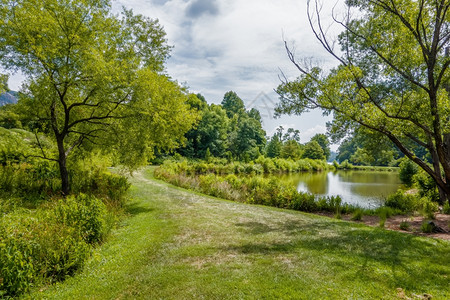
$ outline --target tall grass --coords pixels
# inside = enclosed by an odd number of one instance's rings
[[[269,178],[261,176],[236,176],[235,174],[221,175],[210,173],[203,175],[198,175],[180,172],[179,164],[169,162],[160,167],[155,170],[155,177],[161,179],[177,186],[196,191],[209,195],[226,199],[245,203],[263,205],[309,212],[327,211],[335,213],[337,211],[344,213],[353,212],[357,207],[342,203],[342,199],[338,196],[324,197],[317,197],[311,194],[297,191],[294,187],[283,183],[273,177]]]

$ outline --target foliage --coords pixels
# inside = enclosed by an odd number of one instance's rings
[[[266,143],[265,136],[265,132],[262,128],[260,112],[254,108],[246,112],[243,101],[239,98],[235,92],[230,91],[225,94],[221,105],[207,104],[205,99],[201,95],[196,95],[197,100],[190,100],[189,105],[194,109],[198,109],[201,119],[196,128],[192,129],[185,135],[187,142],[185,146],[177,151],[184,156],[191,158],[204,158],[206,153],[207,149],[216,157],[245,161],[249,161],[255,159],[264,151],[264,147]],[[197,99],[200,96],[204,101]]]
[[[447,241],[420,237],[304,213],[223,201],[176,188],[154,180],[151,167],[142,170],[140,175],[130,179],[133,184],[130,217],[107,244],[96,251],[96,258],[89,261],[75,280],[69,280],[42,288],[36,287],[25,299],[114,299],[121,298],[162,299],[237,299],[241,298],[264,299],[370,299],[398,299],[398,288],[402,288],[406,296],[412,298],[416,295],[431,294],[434,299],[448,299],[450,295],[448,280],[450,273],[448,253],[450,245]],[[366,267],[360,277],[354,274],[360,274],[362,265]],[[393,267],[400,261],[401,267],[395,267],[395,277]]]
[[[33,206],[50,196],[58,194],[61,188],[58,166],[55,162],[38,157],[42,150],[48,154],[55,150],[50,140],[44,136],[39,137],[40,144],[36,145],[35,135],[27,131],[18,129],[8,130],[0,127],[0,174],[0,197],[21,197],[26,204]],[[75,193],[86,193],[95,195],[115,203],[119,208],[123,203],[125,194],[129,187],[129,183],[125,177],[110,173],[106,168],[112,163],[110,158],[97,151],[89,151],[75,155],[68,165],[69,179]]]
[[[399,226],[400,229],[406,231],[408,231],[410,227],[410,224],[406,221],[402,221]]]
[[[363,127],[358,127],[353,133],[342,141],[338,149],[337,161],[342,162],[347,160],[356,165],[392,166],[397,164],[397,160],[401,155],[397,147],[383,135],[374,133],[367,130]],[[339,140],[341,137],[337,133],[331,134],[333,140]]]
[[[320,107],[326,115],[333,113],[334,120],[329,129],[332,132],[343,132],[362,126],[370,132],[386,137],[406,156],[432,177],[438,186],[441,205],[449,199],[450,190],[450,155],[448,149],[450,145],[450,130],[448,86],[450,61],[448,41],[450,13],[448,1],[378,0],[376,1],[346,1],[347,13],[342,19],[334,18],[338,25],[342,26],[343,32],[335,39],[328,36],[322,21],[319,1],[308,1],[308,15],[313,32],[325,49],[337,60],[338,66],[328,71],[324,71],[318,67],[303,65],[297,61],[293,51],[286,47],[290,59],[301,73],[296,80],[286,80],[276,89],[281,100],[277,108],[277,113],[298,114]],[[423,154],[424,149],[431,159],[431,166]],[[340,46],[340,51],[333,46],[336,39]]]
[[[329,148],[330,143],[326,135],[324,134],[315,134],[311,139],[311,141],[316,141],[320,146],[322,148],[325,159],[328,159],[331,153],[330,146]]]
[[[421,226],[421,231],[424,233],[431,233],[433,232],[433,228],[432,224],[428,221],[424,221]]]
[[[438,201],[439,199],[439,195],[435,181],[427,174],[422,170],[420,170],[414,175],[413,179],[415,186],[419,189],[419,193],[421,197],[425,197],[433,201]]]
[[[61,280],[72,274],[83,265],[90,253],[89,243],[95,243],[102,239],[106,231],[104,219],[107,212],[104,204],[98,199],[82,195],[78,197],[69,197],[65,200],[56,201],[47,208],[43,207],[35,211],[19,210],[2,216],[0,220],[0,278],[0,294],[4,296],[14,296],[25,292],[34,284],[42,280]]]
[[[392,208],[397,209],[405,213],[410,212],[412,212],[418,209],[420,204],[420,197],[419,199],[416,195],[410,194],[405,194],[403,191],[399,190],[394,194],[389,196],[385,202],[385,206]]]
[[[105,204],[99,199],[93,196],[90,196],[83,194],[76,196],[70,196],[56,203],[55,207],[51,213],[54,218],[63,225],[74,228],[77,230],[84,241],[90,244],[101,242],[104,238],[107,232],[106,221],[107,210]]]
[[[235,92],[231,91],[225,93],[224,97],[221,103],[222,107],[226,111],[228,118],[232,119],[234,115],[240,115],[244,114],[245,110],[245,106],[243,101]]]
[[[450,205],[449,203],[445,203],[443,207],[443,210],[442,210],[444,214],[450,215]]]
[[[77,196],[69,196],[64,199],[60,199],[44,202],[35,209],[31,210],[18,207],[11,209],[0,209],[0,297],[9,296],[15,296],[27,291],[31,286],[53,281],[62,280],[71,275],[82,266],[91,253],[91,246],[104,240],[112,225],[112,210],[116,210],[115,204],[108,201],[104,202],[94,196],[81,194]],[[4,203],[4,199],[0,199],[0,203]]]
[[[350,212],[356,209],[348,204],[342,204],[342,200],[339,196],[323,197],[315,197],[314,195],[302,192],[298,192],[295,188],[287,184],[281,182],[275,177],[264,177],[260,176],[242,177],[238,177],[233,174],[227,176],[214,174],[210,172],[205,175],[196,176],[195,174],[202,174],[188,169],[188,165],[169,162],[164,164],[155,170],[155,176],[168,182],[181,187],[198,191],[205,194],[230,200],[253,204],[257,204],[310,212],[320,211],[341,212]],[[248,164],[240,171],[245,174],[261,174],[265,168]],[[205,165],[205,170],[209,168]]]
[[[194,175],[202,175],[210,173],[225,175],[230,174],[271,174],[290,173],[310,171],[319,171],[328,170],[330,167],[324,160],[318,160],[304,159],[295,161],[277,158],[273,159],[261,156],[255,160],[247,163],[237,161],[229,163],[227,161],[216,158],[210,160],[210,162],[189,160],[184,159],[180,161],[167,160],[162,164],[161,168],[177,174]]]
[[[309,142],[305,145],[303,155],[302,153],[302,158],[316,159],[320,160],[325,159],[325,155],[322,148],[318,142],[313,140]]]
[[[417,175],[418,169],[417,165],[408,159],[404,159],[400,164],[400,168],[399,175],[400,179],[406,186],[410,187],[413,183],[413,178],[416,173]]]
[[[22,128],[22,124],[20,115],[14,110],[15,106],[13,105],[3,105],[5,106],[0,106],[0,127],[6,128],[7,129],[18,128]]]
[[[363,214],[363,210],[359,209],[356,209],[351,218],[351,220],[356,221],[361,221],[362,219]]]
[[[274,134],[268,143],[266,147],[266,153],[267,157],[272,158],[278,157],[280,156],[283,144],[282,143],[280,140],[279,136],[276,134]]]
[[[122,163],[132,168],[145,163],[147,157],[151,157],[155,148],[172,149],[182,143],[184,135],[196,121],[196,114],[187,106],[188,97],[182,88],[162,73],[170,48],[167,44],[164,31],[158,22],[126,10],[119,16],[112,13],[110,1],[80,0],[59,1],[53,0],[26,0],[14,1],[2,0],[0,12],[0,55],[2,65],[6,68],[20,70],[27,78],[20,95],[19,105],[23,113],[39,124],[39,131],[48,135],[59,151],[52,153],[41,153],[42,158],[58,162],[62,193],[68,196],[70,185],[67,164],[77,150],[89,151],[95,148],[113,150],[118,153]]]
[[[280,154],[279,156],[284,159],[290,159],[295,161],[300,159],[302,156],[302,148],[300,144],[296,141],[294,140],[287,140],[283,145],[281,149]]]

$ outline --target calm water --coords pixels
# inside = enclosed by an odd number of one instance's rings
[[[318,195],[323,195],[327,196],[336,195],[340,195],[345,203],[354,204],[367,208],[380,206],[384,201],[388,195],[396,192],[401,185],[397,172],[377,172],[355,171],[339,171],[337,172],[303,173],[282,176],[282,180],[290,183],[296,186],[299,191],[309,192]]]

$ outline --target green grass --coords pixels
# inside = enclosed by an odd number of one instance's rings
[[[98,248],[82,272],[72,278],[41,291],[36,290],[25,298],[66,299],[287,299],[396,299],[400,287],[409,297],[413,294],[431,294],[434,299],[450,299],[450,243],[322,217],[298,212],[231,202],[208,197],[173,187],[152,178],[151,170],[139,173],[133,180],[132,196],[135,200],[129,206],[130,217],[126,219],[105,244]]]

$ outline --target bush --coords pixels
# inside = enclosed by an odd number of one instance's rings
[[[421,198],[418,207],[419,205],[418,209],[421,210],[424,216],[429,219],[435,219],[435,217],[434,213],[438,211],[439,208],[437,203],[436,202],[432,202],[430,199],[426,198]]]
[[[53,210],[48,211],[49,217],[53,217],[57,221],[66,226],[75,228],[87,243],[96,243],[102,241],[107,232],[106,223],[105,219],[107,214],[107,210],[105,204],[99,199],[93,196],[81,194],[78,196],[70,196],[57,202]]]
[[[408,159],[404,159],[400,164],[400,168],[399,175],[400,179],[405,185],[409,187],[412,186],[413,182],[413,178],[416,173],[417,175],[418,169],[418,168],[416,164],[410,160]]]
[[[389,196],[385,202],[385,206],[392,208],[397,209],[404,213],[411,212],[415,210],[416,210],[419,200],[415,195],[409,194],[405,194],[403,191],[399,190],[394,194]]]
[[[111,173],[107,169],[107,167],[111,162],[109,158],[97,153],[93,153],[88,156],[73,162],[70,167],[70,180],[72,191],[75,194],[84,193],[107,199],[113,206],[121,206],[124,201],[124,196],[131,185],[126,177]]]
[[[0,190],[3,197],[9,197],[13,196],[26,198],[26,202],[36,204],[37,200],[42,199],[49,195],[53,194],[60,189],[60,183],[57,166],[55,163],[42,160],[32,160],[34,161],[11,164],[0,165]]]
[[[20,211],[4,216],[0,221],[0,295],[7,296],[15,296],[28,290],[32,284],[46,277],[52,281],[63,279],[82,266],[90,251],[89,245],[85,243],[78,230],[60,223],[51,216],[41,211],[31,214],[25,211]]]
[[[443,208],[443,213],[446,214],[450,215],[450,205],[448,200],[444,203]]]
[[[400,229],[406,231],[408,231],[410,227],[410,224],[406,221],[402,221],[399,226]]]
[[[424,233],[432,233],[433,231],[433,227],[432,223],[428,221],[424,221],[421,226],[421,231]]]
[[[363,212],[361,209],[356,209],[351,218],[351,220],[356,221],[360,221],[362,220]]]
[[[439,201],[439,194],[436,183],[435,182],[425,171],[421,170],[415,175],[414,176],[414,181],[419,189],[419,193],[421,197],[426,197],[436,202]]]

